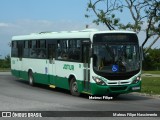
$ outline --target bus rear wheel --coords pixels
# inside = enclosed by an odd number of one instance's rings
[[[72,78],[70,82],[70,91],[73,96],[79,96],[80,94],[78,91],[78,86],[76,81],[75,78]]]
[[[29,75],[28,73],[29,77],[28,75],[29,81],[29,85],[34,86],[34,80],[32,71],[29,71]]]

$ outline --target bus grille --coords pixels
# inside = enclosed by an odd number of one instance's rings
[[[127,86],[119,86],[117,87],[110,87],[110,90],[114,91],[125,90],[127,89]]]

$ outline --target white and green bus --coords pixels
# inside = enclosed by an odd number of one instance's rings
[[[33,33],[29,35],[14,36],[12,37],[11,60],[11,70],[13,75],[24,80],[28,81],[30,85],[34,85],[36,83],[45,84],[51,87],[64,88],[62,89],[70,90],[72,95],[78,96],[80,93],[84,93],[92,95],[117,95],[132,92],[137,92],[141,90],[141,57],[140,53],[139,42],[136,33],[129,31],[101,31],[90,29],[80,31],[62,32],[49,32]]]

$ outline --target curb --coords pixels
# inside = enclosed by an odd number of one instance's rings
[[[146,74],[142,74],[142,77],[160,77],[160,74],[148,74],[144,73]]]
[[[11,72],[0,72],[0,75],[11,75]]]
[[[155,95],[144,93],[132,93],[130,94],[141,96],[149,97],[153,98],[157,98],[160,99],[160,95]]]

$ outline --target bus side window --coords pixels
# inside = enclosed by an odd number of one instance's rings
[[[57,58],[60,59],[61,59],[61,47],[60,40],[58,40],[57,43]]]
[[[41,58],[43,59],[46,58],[47,54],[46,56],[46,40],[39,40],[37,42],[37,46],[38,56],[36,57]]]
[[[73,39],[69,40],[68,39],[64,40],[58,40],[57,43],[57,59],[63,60],[74,61],[78,61],[80,60],[80,56],[81,52],[80,53],[81,49],[81,41],[79,40]]]
[[[61,60],[62,59],[63,60],[67,60],[68,58],[68,52],[67,41],[69,40],[58,40],[57,45],[57,58]]]
[[[81,41],[79,40],[70,40],[69,43],[69,51],[68,52],[69,60],[77,60],[75,61],[80,60],[80,52],[81,48],[80,50],[81,46]]]
[[[12,41],[12,49],[11,56],[14,57],[18,57],[18,50],[17,45],[17,41]]]
[[[28,45],[29,41],[24,41],[24,46],[23,57],[27,57],[25,58],[29,57],[29,48],[28,46],[29,44]]]
[[[20,59],[21,60],[22,60],[24,47],[24,42],[22,41],[18,41],[18,45],[17,43],[18,49],[18,56]]]
[[[36,58],[37,54],[36,53],[36,48],[35,50],[36,46],[36,42],[37,41],[33,40],[31,41],[30,42],[30,55],[29,53],[30,58]]]
[[[56,48],[55,44],[49,44],[48,47],[48,59],[53,60],[51,59],[55,58],[55,54]]]

